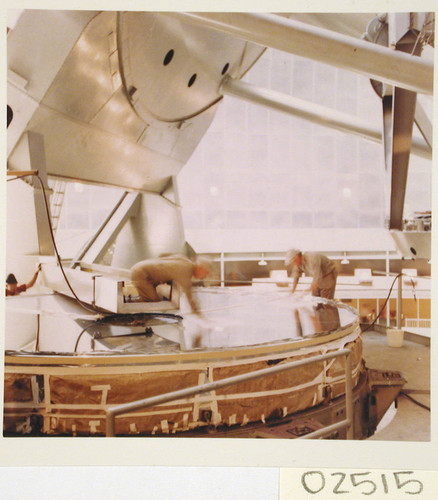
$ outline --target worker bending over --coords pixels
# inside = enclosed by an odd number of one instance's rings
[[[313,296],[317,296],[329,299],[334,299],[337,275],[337,271],[334,263],[324,255],[316,252],[302,252],[297,249],[291,249],[286,253],[285,260],[285,265],[288,271],[288,275],[293,277],[292,293],[295,292],[299,279],[303,272],[313,278],[310,290]]]
[[[16,278],[14,274],[10,273],[6,280],[6,288],[5,292],[6,296],[11,296],[18,295],[32,287],[35,283],[38,277],[38,275],[41,269],[41,264],[39,264],[38,268],[30,282],[26,284],[19,285]]]
[[[192,293],[192,278],[203,280],[207,277],[210,271],[210,267],[208,261],[204,259],[197,259],[193,261],[182,255],[167,255],[156,258],[140,261],[131,268],[131,279],[134,285],[137,289],[141,298],[146,301],[156,302],[160,300],[156,290],[157,285],[171,281],[179,285],[185,294],[193,312],[201,316],[198,305],[194,299]]]

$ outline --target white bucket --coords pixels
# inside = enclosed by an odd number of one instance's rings
[[[404,335],[404,331],[400,329],[387,329],[386,334],[387,332],[387,342],[388,346],[393,347],[401,347],[403,344]]]

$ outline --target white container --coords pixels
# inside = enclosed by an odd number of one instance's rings
[[[387,332],[387,340],[388,346],[393,347],[401,347],[403,344],[404,335],[404,331],[400,329],[387,329],[386,334]]]

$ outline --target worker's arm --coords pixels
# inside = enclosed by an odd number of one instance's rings
[[[293,277],[293,281],[291,293],[293,294],[295,291],[297,287],[299,279],[301,275],[302,274],[298,268],[294,267],[291,271],[290,274],[291,277]]]
[[[198,302],[194,299],[191,286],[189,287],[185,287],[184,290],[185,293],[188,301],[191,308],[194,313],[201,317],[204,317],[199,309]]]
[[[292,289],[291,293],[295,293],[296,288],[297,288],[298,283],[298,279],[299,278],[295,277],[293,282],[292,285]]]
[[[39,272],[41,269],[41,265],[40,263],[31,281],[27,284],[26,285],[26,289],[28,289],[32,287],[35,283],[38,277]]]

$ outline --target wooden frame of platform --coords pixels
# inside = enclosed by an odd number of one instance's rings
[[[284,363],[346,348],[352,350],[353,380],[355,386],[364,369],[362,358],[362,344],[359,325],[355,322],[347,327],[307,339],[225,349],[197,350],[188,352],[144,355],[112,353],[79,355],[7,352],[5,358],[5,384],[4,427],[6,433],[21,434],[40,432],[44,435],[102,435],[105,428],[105,412],[108,407],[253,371],[278,363]],[[117,433],[125,435],[170,435],[207,426],[233,426],[285,416],[319,404],[329,396],[334,398],[343,394],[345,382],[344,368],[340,359],[315,364],[301,370],[285,374],[268,376],[260,381],[246,382],[205,395],[200,395],[170,404],[163,405],[122,417],[118,421]]]

